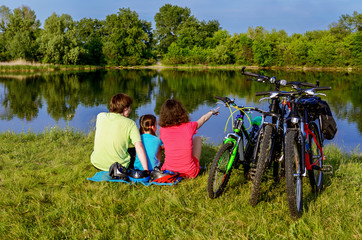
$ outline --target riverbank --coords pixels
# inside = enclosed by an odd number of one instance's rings
[[[64,65],[44,64],[28,62],[23,60],[19,60],[11,62],[0,62],[0,72],[34,72],[57,71],[82,70],[111,69],[154,69],[159,71],[163,69],[210,69],[233,70],[238,70],[242,68],[242,65],[173,65],[164,65],[159,62],[155,65],[143,66],[102,66],[80,65]],[[300,66],[287,66],[281,67],[275,66],[267,67],[251,66],[247,66],[248,69],[270,69],[274,70],[297,71],[313,71],[344,72],[361,71],[362,68],[356,67],[322,67]]]
[[[327,146],[325,152],[328,163],[333,165],[335,174],[326,176],[325,189],[320,196],[312,195],[305,178],[304,204],[305,212],[299,220],[293,221],[289,216],[284,183],[274,184],[271,180],[260,202],[255,208],[247,204],[252,183],[242,180],[242,170],[234,170],[226,191],[220,198],[212,200],[208,198],[206,188],[208,170],[203,171],[195,180],[183,180],[175,186],[150,186],[91,182],[85,179],[92,176],[97,171],[91,166],[89,157],[93,147],[94,133],[87,134],[74,131],[70,129],[62,130],[54,128],[40,134],[30,133],[0,133],[0,187],[2,195],[0,202],[0,232],[3,239],[58,239],[63,238],[86,239],[167,239],[171,238],[186,239],[316,239],[361,239],[362,235],[360,220],[361,212],[360,197],[361,173],[362,169],[361,156],[354,153],[346,153],[334,146]],[[200,161],[202,166],[208,166],[217,150],[216,146],[204,144],[202,156]]]

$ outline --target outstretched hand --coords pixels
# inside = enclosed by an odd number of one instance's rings
[[[211,111],[213,115],[218,115],[219,113],[219,108],[221,107],[219,107],[209,110]]]

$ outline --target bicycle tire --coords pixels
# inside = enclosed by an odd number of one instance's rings
[[[322,169],[323,165],[323,160],[320,160],[316,165],[318,166],[319,170],[317,169],[308,170],[308,174],[310,182],[312,188],[312,192],[316,192],[317,193],[321,191],[323,187],[323,173],[320,169]],[[321,152],[316,143],[314,140],[313,136],[309,135],[308,144],[309,142],[310,152],[310,163],[312,164],[316,161],[314,160],[321,158]],[[309,124],[309,128],[315,135],[318,145],[321,146],[321,140],[318,127],[316,123],[313,122]]]
[[[208,185],[207,190],[208,188],[209,197],[212,199],[219,197],[223,192],[229,180],[232,171],[232,167],[227,174],[225,173],[227,165],[229,163],[232,151],[234,148],[234,144],[230,142],[228,142],[221,147],[216,154],[212,163],[208,179]]]
[[[271,138],[273,130],[273,127],[270,125],[265,125],[263,129],[263,132],[261,138],[261,142],[260,151],[258,155],[257,164],[255,175],[253,179],[253,182],[251,194],[249,202],[252,206],[255,206],[258,202],[259,194],[263,176],[266,168],[267,160],[270,155],[271,143],[272,143]]]
[[[286,147],[285,156],[285,167],[286,187],[287,195],[289,210],[291,217],[295,219],[300,217],[301,215],[303,204],[302,205],[303,195],[303,181],[302,183],[303,178],[301,170],[301,162],[300,164],[301,158],[299,144],[297,141],[297,131],[293,130],[289,130],[286,135],[285,142],[285,149]]]

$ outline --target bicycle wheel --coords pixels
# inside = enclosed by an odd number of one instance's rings
[[[253,179],[253,184],[250,199],[249,201],[252,206],[254,206],[257,204],[263,175],[265,171],[267,160],[270,155],[271,143],[271,139],[273,128],[271,125],[265,125],[262,133],[260,150],[257,159],[257,165],[255,175]]]
[[[308,170],[308,174],[310,182],[312,189],[313,192],[319,192],[322,190],[323,186],[323,173],[321,170],[323,166],[322,154],[320,150],[317,145],[317,142],[320,147],[321,147],[321,141],[317,124],[313,122],[309,124],[309,129],[315,134],[316,140],[310,135],[308,141],[310,149],[310,164],[317,162],[316,167],[312,168],[312,170]]]
[[[285,146],[286,150],[285,155],[285,166],[286,186],[288,202],[289,209],[290,213],[293,218],[297,218],[301,216],[303,191],[302,190],[302,180],[301,161],[301,157],[299,147],[297,140],[297,131],[292,130],[287,132],[285,140],[286,141]]]
[[[208,185],[207,190],[208,188],[209,197],[213,199],[216,198],[221,195],[229,180],[231,173],[232,168],[227,172],[226,172],[230,159],[232,152],[234,148],[234,144],[230,142],[228,142],[221,147],[215,156],[213,161],[211,167],[208,180]]]

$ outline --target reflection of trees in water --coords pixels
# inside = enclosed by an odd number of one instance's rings
[[[55,120],[63,119],[71,120],[80,104],[86,107],[93,107],[103,105],[108,105],[111,97],[118,92],[128,93],[134,99],[133,110],[152,102],[157,103],[153,111],[158,114],[162,103],[167,99],[173,97],[181,101],[190,113],[196,111],[203,104],[213,105],[216,101],[213,96],[235,96],[241,98],[245,98],[248,103],[252,104],[260,99],[255,96],[255,92],[268,90],[271,86],[248,81],[246,76],[241,75],[240,71],[226,70],[164,70],[159,73],[153,70],[111,70],[107,71],[48,74],[30,77],[25,80],[11,80],[7,78],[1,78],[0,82],[6,90],[2,95],[1,103],[5,110],[0,117],[9,120],[16,116],[22,119],[31,120],[37,116],[43,100],[47,105],[47,112]],[[361,92],[362,83],[359,79],[361,73],[323,72],[297,72],[260,70],[262,71],[253,71],[264,75],[275,76],[279,79],[285,79],[289,81],[303,81],[314,83],[318,78],[321,86],[332,86],[333,90],[325,92],[328,97],[323,97],[331,106],[336,117],[357,123],[359,131],[362,132],[361,110],[362,99]],[[131,118],[136,119],[136,111],[132,111]]]
[[[8,79],[4,80],[0,80],[6,90],[4,98],[1,104],[6,110],[6,114],[1,118],[9,120],[15,116],[29,121],[37,117],[40,108],[42,108],[42,100],[46,101],[48,114],[56,121],[62,118],[66,120],[70,120],[74,117],[77,107],[81,104],[87,107],[92,107],[102,105],[108,105],[110,98],[115,94],[119,92],[124,92],[130,95],[134,100],[133,108],[137,108],[140,105],[151,101],[150,97],[155,84],[150,80],[155,76],[155,71],[146,70],[137,72],[131,71],[107,71],[68,73],[64,73],[53,75],[44,75],[21,81]],[[133,114],[135,117],[135,110]]]
[[[42,107],[41,97],[39,95],[39,83],[35,78],[31,78],[27,80],[16,81],[18,80],[10,81],[6,81],[4,85],[5,85],[6,92],[4,92],[4,96],[2,99],[1,104],[5,108],[6,116],[5,114],[1,116],[1,119],[11,120],[15,116],[22,119],[29,121],[36,117],[37,117],[39,109]]]

